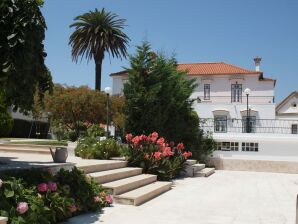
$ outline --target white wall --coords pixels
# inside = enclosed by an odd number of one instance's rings
[[[239,151],[215,151],[212,156],[216,158],[230,159],[259,160],[282,161],[298,161],[298,135],[290,135],[254,134],[242,133],[236,134],[232,133],[228,133],[224,134],[223,133],[219,134],[214,134],[213,136],[216,142],[239,142]],[[241,151],[241,142],[248,142],[259,143],[259,152],[253,152]]]
[[[277,116],[276,114],[277,119],[292,120],[298,120],[298,98],[297,96],[293,96],[277,111]],[[295,107],[293,107],[293,105],[295,102],[297,106]]]

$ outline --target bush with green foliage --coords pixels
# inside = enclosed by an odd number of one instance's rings
[[[91,137],[86,137],[81,139],[80,139],[76,148],[75,151],[76,156],[78,156],[85,159],[109,159],[112,157],[117,157],[121,156],[122,148],[114,139],[110,138],[103,140],[100,141],[95,138]]]
[[[11,131],[13,126],[13,122],[12,118],[8,112],[7,109],[7,105],[4,98],[4,94],[1,89],[0,92],[0,137],[8,137]]]
[[[94,124],[90,126],[87,130],[87,136],[95,138],[100,137],[105,135],[105,130],[103,128],[96,124]]]
[[[106,194],[105,190],[92,179],[88,177],[75,167],[72,171],[68,171],[61,169],[55,176],[48,171],[42,171],[39,169],[35,169],[23,171],[9,171],[0,175],[0,216],[9,217],[9,224],[23,224],[27,223],[34,224],[48,224],[61,222],[73,216],[86,212],[99,210],[105,206],[109,206],[112,201],[110,196]]]
[[[128,161],[129,166],[138,167],[143,168],[143,172],[157,175],[159,180],[170,180],[176,178],[180,173],[184,171],[186,160],[193,154],[190,152],[185,150],[183,143],[176,144],[173,142],[168,142],[162,137],[158,137],[158,133],[154,132],[146,137],[146,135],[134,136],[131,134],[126,134],[126,140],[129,146],[124,150],[124,154]]]
[[[190,151],[192,151],[196,159],[201,159],[201,155],[205,154],[204,150],[211,151],[211,148],[201,147],[204,136],[200,130],[198,116],[192,107],[193,101],[190,97],[197,85],[195,80],[186,77],[186,71],[178,71],[175,57],[168,58],[161,54],[155,54],[151,49],[149,44],[145,42],[143,45],[137,47],[137,53],[130,57],[130,68],[127,69],[129,80],[124,84],[125,108],[126,121],[125,128],[126,133],[131,133],[135,135],[148,134],[156,131],[161,135],[176,142],[183,142]]]

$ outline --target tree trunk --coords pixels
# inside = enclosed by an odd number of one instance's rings
[[[101,90],[101,75],[102,67],[102,63],[96,62],[94,63],[96,64],[95,71],[96,75],[95,76],[95,89],[99,91]]]

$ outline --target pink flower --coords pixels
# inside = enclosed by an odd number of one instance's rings
[[[186,159],[192,156],[192,153],[191,152],[187,152],[187,151],[183,153],[183,155],[185,158]]]
[[[57,190],[57,184],[53,182],[49,182],[47,186],[49,190],[50,189],[53,193],[54,192]]]
[[[132,140],[132,141],[134,145],[138,145],[140,140],[139,136],[135,136]]]
[[[146,160],[149,159],[149,154],[147,152],[144,156],[145,161]]]
[[[183,151],[184,149],[185,148],[183,143],[179,143],[177,146],[177,148],[179,151]]]
[[[126,140],[127,142],[131,142],[132,138],[133,137],[131,133],[128,133],[126,136]]]
[[[140,141],[146,141],[147,140],[147,136],[142,134],[143,135],[139,136]]]
[[[161,139],[160,137],[157,141],[157,144],[161,145],[164,144],[165,140],[165,139],[161,137]]]
[[[173,156],[175,154],[171,151],[171,147],[165,147],[162,153],[163,156],[165,157],[169,156]]]
[[[75,204],[71,204],[73,205],[68,206],[69,211],[72,213],[76,212],[77,210],[77,208]]]
[[[3,183],[3,182],[0,178],[0,189],[2,187]]]
[[[158,133],[157,132],[153,132],[150,136],[150,140],[153,142],[157,142],[156,141],[158,137]]]
[[[28,205],[28,203],[24,202],[20,202],[17,204],[17,208],[16,209],[19,214],[23,214],[27,212],[29,208]]]
[[[111,196],[109,195],[107,195],[105,196],[105,200],[108,204],[112,204],[113,202],[113,200]]]
[[[95,203],[99,202],[100,201],[100,197],[98,196],[94,196],[94,198],[93,198]]]
[[[40,183],[38,186],[38,191],[41,192],[46,192],[48,189],[48,187],[46,183]]]
[[[156,159],[160,159],[162,153],[160,152],[155,152],[153,155],[154,158]]]

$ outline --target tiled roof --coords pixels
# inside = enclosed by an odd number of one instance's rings
[[[177,69],[177,70],[182,71],[186,71],[188,75],[227,75],[248,74],[262,74],[262,72],[255,71],[242,68],[229,64],[222,62],[215,62],[211,63],[196,63],[178,64]],[[127,75],[127,71],[120,71],[122,72],[112,73],[111,76],[118,76]]]
[[[263,72],[259,72],[242,68],[229,64],[222,62],[215,62],[213,63],[196,63],[182,64],[178,64],[178,68],[176,68],[180,71],[187,71],[188,75],[227,75],[248,74],[260,74]]]

